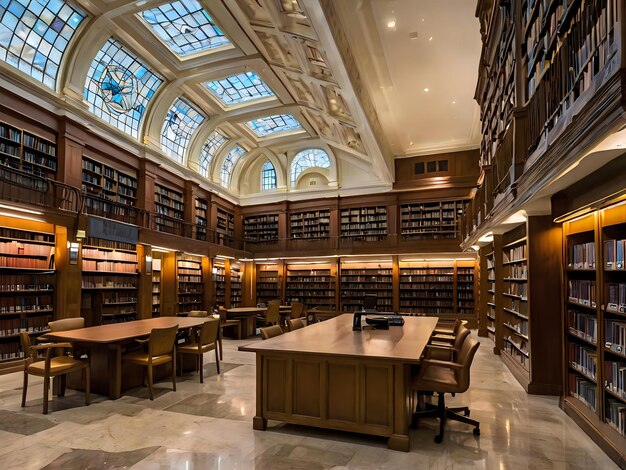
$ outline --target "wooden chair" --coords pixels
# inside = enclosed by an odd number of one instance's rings
[[[297,319],[288,319],[287,324],[289,331],[293,331],[299,329],[304,328],[305,326],[304,322],[299,318],[295,318]]]
[[[465,340],[470,334],[470,330],[462,326],[461,326],[457,333],[457,334],[453,343],[433,341],[426,345],[425,354],[425,358],[449,361],[457,361],[460,351]]]
[[[172,363],[172,377],[173,391],[176,391],[176,352],[175,343],[178,330],[178,325],[167,328],[158,328],[152,329],[149,337],[144,340],[135,340],[143,345],[147,344],[148,351],[135,351],[125,354],[122,358],[123,362],[134,364],[146,367],[150,400],[154,400],[153,389],[153,367],[170,362]]]
[[[280,321],[280,303],[272,301],[269,304],[265,313],[265,316],[259,318],[260,322],[265,326],[270,325],[278,325]]]
[[[188,317],[208,317],[208,311],[200,310],[195,310],[193,311],[189,311],[187,314]]]
[[[88,360],[82,360],[66,355],[53,356],[53,350],[59,351],[62,354],[65,349],[72,349],[72,345],[66,342],[58,343],[52,343],[37,345],[32,345],[31,338],[27,332],[20,332],[20,340],[22,349],[27,359],[24,370],[22,399],[21,406],[25,408],[28,384],[28,375],[34,375],[44,378],[43,414],[48,414],[48,408],[50,381],[51,377],[61,376],[60,390],[58,396],[60,397],[64,396],[65,390],[65,382],[66,374],[80,370],[84,370],[85,390],[85,401],[86,405],[90,405],[90,368]],[[44,357],[38,356],[38,352],[46,352]]]
[[[364,295],[363,304],[363,308],[367,310],[369,309],[374,310],[376,310],[377,306],[378,298],[376,294],[366,294]]]
[[[182,356],[185,354],[197,355],[197,367],[199,367],[200,379],[200,383],[203,383],[203,354],[215,349],[217,371],[219,375],[220,367],[218,349],[218,339],[220,327],[220,320],[212,319],[207,321],[199,328],[194,329],[191,336],[192,342],[179,345],[176,349],[181,361],[180,366],[181,374],[182,372]]]
[[[438,324],[432,334],[433,338],[439,341],[443,341],[454,342],[454,341],[459,330],[463,324],[463,320],[457,319],[450,327],[446,327],[445,324],[443,325]]]
[[[83,317],[77,317],[73,318],[68,318],[50,322],[47,324],[52,332],[73,330],[76,329],[84,328],[85,320]]]
[[[438,405],[428,405],[426,410],[413,413],[412,427],[416,426],[419,419],[430,417],[437,417],[440,421],[440,432],[435,438],[435,443],[442,443],[446,421],[450,419],[472,425],[474,435],[480,435],[479,422],[468,417],[470,412],[468,407],[449,408],[445,407],[445,393],[457,394],[465,392],[470,386],[470,368],[474,357],[480,343],[467,335],[455,361],[447,361],[428,358],[421,360],[419,372],[412,380],[412,389],[418,392],[431,392],[438,393]],[[464,416],[457,414],[463,412]]]
[[[269,327],[261,328],[260,330],[262,339],[264,340],[284,334],[282,328],[278,325],[274,325]]]
[[[297,302],[292,302],[291,306],[290,319],[296,319],[303,318],[304,316],[305,305],[303,303]]]
[[[237,339],[241,339],[241,321],[237,319],[227,319],[227,310],[220,306],[218,310],[220,318],[220,332],[218,340],[219,344],[219,350],[220,360],[223,360],[223,346],[222,342],[223,334],[223,330],[226,328],[233,328],[235,332],[235,336]]]

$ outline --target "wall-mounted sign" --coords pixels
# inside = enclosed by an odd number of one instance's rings
[[[125,243],[136,244],[138,243],[139,228],[133,225],[122,223],[99,217],[93,216],[89,216],[88,223],[88,235],[92,237]]]

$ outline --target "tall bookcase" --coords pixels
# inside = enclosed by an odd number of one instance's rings
[[[279,236],[279,214],[269,214],[263,215],[259,214],[257,215],[251,215],[244,217],[244,238],[247,242],[257,244],[274,244],[278,242]]]
[[[435,202],[424,202],[404,204],[400,205],[400,232],[402,240],[456,238],[459,236],[459,222],[463,209],[464,201],[437,201]]]
[[[563,363],[564,381],[564,391],[561,406],[617,463],[626,460],[626,387],[624,377],[626,366],[626,271],[625,263],[626,235],[626,205],[618,203],[593,211],[586,215],[563,223],[564,268],[564,359]]]
[[[226,306],[226,273],[224,264],[219,264],[215,263],[213,266],[213,274],[215,291],[216,303],[221,306]]]
[[[280,287],[278,266],[275,264],[261,264],[256,266],[257,271],[256,282],[256,302],[267,304],[270,300],[280,299]]]
[[[163,262],[162,264],[161,252],[152,251],[152,317],[157,317],[161,316],[161,285],[162,279],[161,274]]]
[[[136,309],[138,294],[137,288],[138,282],[138,259],[135,245],[94,238],[88,238],[83,241],[82,252],[82,314],[86,319],[87,325],[93,325],[122,322],[135,320],[137,315]]]
[[[0,363],[25,357],[20,350],[19,333],[25,331],[34,336],[48,331],[48,322],[53,320],[55,275],[54,255],[55,245],[55,234],[5,227],[0,227]]]
[[[318,239],[324,239],[330,237],[330,210],[321,210],[302,212],[295,212],[290,214],[290,238],[295,239],[311,240]]]
[[[420,262],[400,262],[400,312],[414,314],[432,314],[453,316],[455,311],[454,299],[455,287],[455,271],[453,262],[434,262],[430,263]]]
[[[241,266],[231,263],[230,272],[230,307],[235,308],[240,306],[242,302],[242,270]]]
[[[377,309],[383,312],[393,310],[393,267],[391,261],[381,263],[379,262],[352,262],[349,261],[341,263],[340,279],[341,297],[341,310],[352,312],[362,307],[365,294],[376,295],[377,299]]]
[[[201,259],[188,255],[182,255],[177,261],[178,300],[178,313],[183,313],[195,310],[204,310],[204,284]]]
[[[318,306],[328,309],[336,309],[336,267],[329,264],[287,264],[286,289],[286,302],[299,302],[303,303],[310,308]]]
[[[47,178],[56,179],[57,163],[57,148],[56,143],[44,138],[5,123],[0,122],[0,163],[13,168],[18,169]]]
[[[367,207],[345,208],[341,210],[340,214],[341,222],[340,226],[341,234],[341,238],[347,241],[370,242],[380,241],[387,237],[387,206],[369,206]]]
[[[200,198],[196,198],[195,203],[195,219],[196,229],[195,238],[198,240],[207,241],[208,214],[208,202],[204,199]]]
[[[485,293],[486,299],[486,314],[485,312],[487,337],[493,341],[495,346],[496,338],[496,274],[495,253],[492,245],[486,255],[486,289]]]
[[[235,227],[234,220],[234,215],[233,213],[218,207],[217,209],[216,226],[216,243],[220,245],[232,247],[234,246]]]
[[[184,219],[184,204],[183,193],[157,183],[155,185],[155,211],[161,216],[155,217],[156,229],[163,232],[176,233],[178,224]]]

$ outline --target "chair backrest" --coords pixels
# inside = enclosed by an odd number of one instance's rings
[[[280,306],[281,301],[279,300],[281,299],[274,299],[269,301],[268,302],[268,306],[274,304],[276,304]]]
[[[219,315],[220,317],[220,321],[225,322],[227,319],[227,309],[221,306],[219,307],[218,308]]]
[[[460,352],[467,336],[469,336],[470,332],[471,331],[464,326],[461,326],[461,327],[455,337],[455,339],[453,345],[454,350]],[[457,357],[454,358],[455,362],[458,358],[458,354],[457,353]]]
[[[302,303],[298,302],[292,302],[291,307],[290,317],[291,319],[295,319],[300,318],[303,314],[305,307],[306,306]]]
[[[84,328],[85,319],[81,317],[77,317],[75,318],[68,318],[50,322],[49,321],[48,325],[52,332],[73,330],[76,329]]]
[[[36,351],[31,350],[32,342],[30,335],[26,332],[19,332],[21,348],[24,354],[25,358],[29,358],[34,360],[36,357]]]
[[[187,312],[188,317],[207,317],[208,315],[208,311],[200,310],[195,310]]]
[[[466,336],[458,356],[457,362],[463,366],[461,369],[455,372],[455,377],[459,388],[457,391],[460,393],[464,392],[469,388],[470,382],[470,370],[472,362],[480,343],[469,336]]]
[[[151,330],[148,345],[149,343],[149,356],[154,357],[169,354],[171,354],[174,348],[178,329],[178,325],[166,328],[155,328]]]
[[[365,294],[363,301],[363,308],[366,309],[376,309],[378,297],[374,294]]]
[[[205,322],[202,326],[199,333],[199,344],[204,345],[211,344],[216,342],[218,338],[218,334],[220,325],[219,321],[215,319],[212,319]]]
[[[305,326],[304,322],[301,319],[298,318],[294,319],[290,319],[287,321],[288,325],[289,331],[293,331],[304,327]]]
[[[265,317],[265,321],[269,323],[278,323],[280,319],[280,304],[278,303],[274,303],[270,302],[269,306],[267,308]]]
[[[281,327],[277,325],[273,325],[273,326],[261,328],[260,329],[262,339],[264,340],[284,334]]]

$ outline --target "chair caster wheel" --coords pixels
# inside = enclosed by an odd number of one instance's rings
[[[437,435],[436,437],[435,435],[434,442],[438,444],[442,443],[443,437],[444,436]]]
[[[476,436],[479,436],[480,434],[480,430],[478,427],[473,430],[473,434]]]

